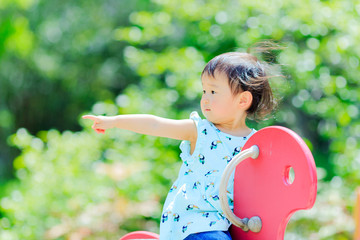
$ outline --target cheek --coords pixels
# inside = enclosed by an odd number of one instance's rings
[[[212,101],[211,106],[213,110],[219,113],[223,113],[228,107],[227,103],[223,101],[219,100],[221,101],[217,100],[213,100],[215,101]]]
[[[234,102],[229,98],[225,98],[227,97],[220,99],[220,100],[215,102],[214,100],[213,106],[215,104],[218,110],[222,112],[227,112],[227,111],[232,109],[233,107]]]
[[[203,105],[205,100],[203,96],[202,95],[200,102],[201,107]]]

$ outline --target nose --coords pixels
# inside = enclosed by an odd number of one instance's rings
[[[209,103],[209,99],[204,95],[203,94],[202,99],[203,104],[208,104]]]

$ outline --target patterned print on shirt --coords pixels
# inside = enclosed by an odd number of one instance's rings
[[[168,215],[171,214],[171,211],[167,211],[169,212],[164,212],[162,215],[162,220],[161,218],[162,223],[163,223],[168,220]]]
[[[174,185],[170,188],[169,192],[171,192],[176,189],[178,188],[176,187],[178,186]]]
[[[203,199],[206,203],[211,204],[207,199],[206,195],[203,195]]]
[[[195,205],[191,204],[189,204],[186,209],[187,211],[195,209],[199,209],[200,208]]]
[[[194,222],[188,222],[187,224],[182,227],[182,231],[184,234],[187,230],[189,225],[193,223]]]
[[[215,201],[219,200],[219,196],[217,195],[210,195],[211,198]]]
[[[211,182],[207,184],[205,188],[206,191],[209,187],[212,187],[210,186],[214,187],[214,182]]]
[[[199,154],[199,160],[201,164],[204,164],[205,162],[205,157],[201,154]]]
[[[234,150],[233,154],[232,152],[233,156],[234,156],[238,154],[242,149],[242,147],[236,147]]]
[[[202,217],[208,218],[209,216],[209,212],[200,212],[202,215]]]
[[[230,204],[233,204],[234,202],[232,198],[230,197],[228,197],[228,200]],[[231,195],[231,194],[227,189],[226,193]]]
[[[216,224],[219,220],[215,221],[211,221],[209,225],[211,227]]]
[[[213,141],[211,144],[210,148],[211,150],[216,149],[217,149],[218,144],[223,143],[219,140],[215,140],[217,141]]]
[[[182,189],[183,197],[186,197],[186,189],[184,188]]]
[[[198,186],[202,184],[198,181],[193,184],[193,189],[197,189]]]
[[[222,159],[225,160],[227,161],[228,164],[232,159],[230,156],[226,156]]]
[[[208,171],[205,175],[206,177],[216,172],[219,172],[219,170],[210,170],[212,171]]]

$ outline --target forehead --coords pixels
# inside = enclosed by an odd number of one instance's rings
[[[203,73],[201,77],[202,84],[205,85],[203,84],[214,86],[228,85],[228,78],[226,74],[222,72],[218,71],[215,71],[214,75],[209,74],[207,73]]]

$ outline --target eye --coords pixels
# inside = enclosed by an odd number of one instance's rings
[[[207,91],[203,90],[203,94],[206,94],[206,92]]]
[[[215,94],[215,91],[212,90],[211,93],[214,94]]]

